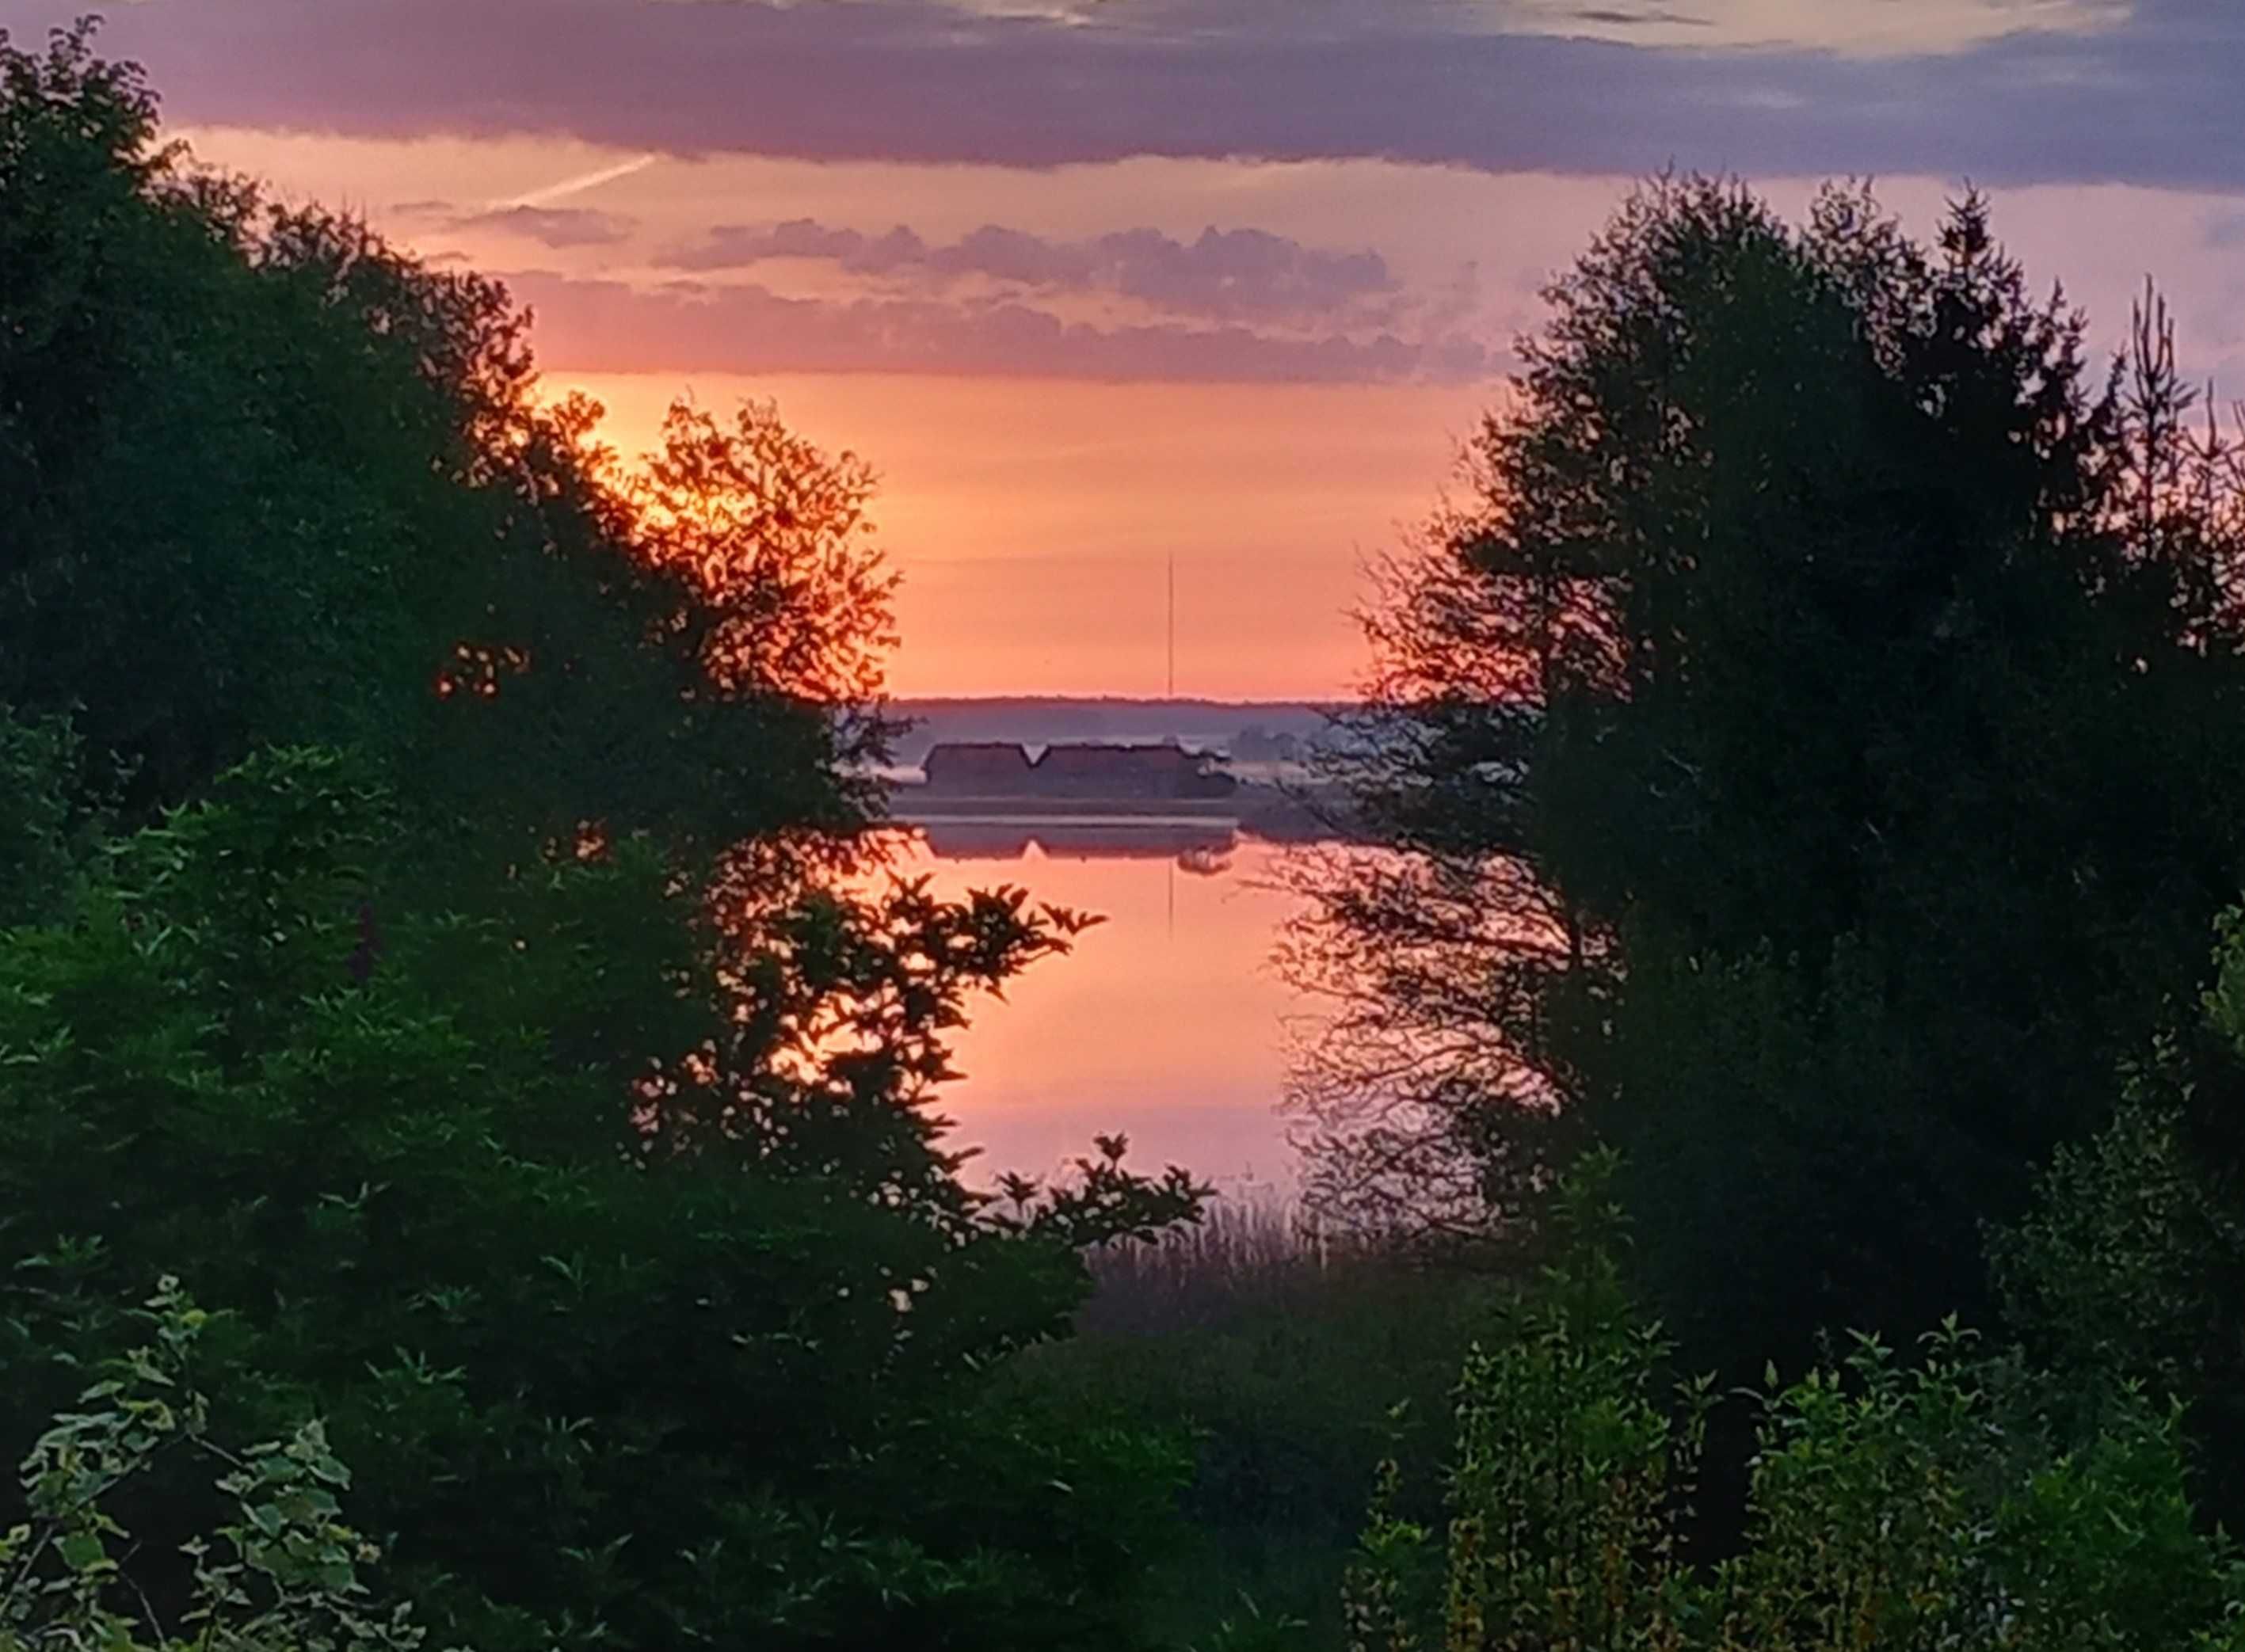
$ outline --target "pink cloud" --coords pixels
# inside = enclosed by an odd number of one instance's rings
[[[1378,253],[1327,251],[1256,228],[1207,229],[1186,241],[1148,227],[1123,230],[1082,240],[1055,240],[997,225],[987,225],[949,244],[933,244],[904,226],[876,236],[802,218],[765,227],[721,225],[667,257],[671,267],[691,271],[737,270],[778,260],[814,260],[857,275],[908,278],[937,291],[971,276],[1034,291],[1113,295],[1138,301],[1157,309],[1209,319],[1246,322],[1308,318],[1386,318],[1394,313],[1401,287]]]
[[[1410,342],[1392,335],[1299,336],[1231,323],[1200,327],[1171,322],[1102,327],[1067,321],[1020,302],[957,305],[924,297],[811,298],[781,295],[761,285],[678,282],[648,289],[621,281],[534,271],[507,276],[510,287],[536,311],[541,356],[553,367],[580,372],[889,372],[1126,381],[1263,383],[1469,383],[1493,376],[1496,360],[1477,342],[1456,336]]]

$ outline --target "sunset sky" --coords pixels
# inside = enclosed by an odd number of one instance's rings
[[[112,7],[102,49],[146,63],[174,127],[207,161],[262,174],[286,193],[351,207],[422,254],[499,274],[537,311],[539,355],[553,386],[588,388],[611,408],[610,439],[635,451],[678,392],[713,405],[763,395],[823,443],[860,450],[882,473],[881,537],[905,578],[898,693],[1160,693],[1166,565],[1176,559],[1181,692],[1276,699],[1340,694],[1359,670],[1358,568],[1433,503],[1456,442],[1496,396],[1540,285],[1579,248],[1633,177],[1669,166],[1742,173],[1790,211],[1824,174],[1875,174],[1888,201],[1921,228],[1965,178],[1993,190],[1999,229],[2041,281],[2060,276],[2110,340],[2148,272],[2174,299],[2191,366],[2245,395],[2245,4],[2221,0],[144,0]],[[0,0],[0,24],[27,36],[84,7]]]

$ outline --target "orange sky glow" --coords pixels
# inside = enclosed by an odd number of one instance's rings
[[[721,410],[747,396],[776,399],[785,420],[829,449],[854,449],[879,473],[878,538],[902,579],[895,694],[1161,694],[1166,688],[1165,581],[1176,566],[1177,692],[1217,698],[1306,700],[1346,694],[1367,665],[1352,610],[1366,595],[1362,564],[1401,545],[1450,479],[1457,446],[1501,394],[1513,342],[1540,318],[1539,289],[1583,247],[1630,182],[1625,174],[1491,171],[1368,159],[1257,160],[1143,156],[1055,166],[800,159],[734,152],[685,156],[557,134],[356,135],[229,125],[181,128],[202,160],[264,177],[283,195],[349,208],[424,257],[498,274],[532,309],[547,391],[588,390],[609,409],[606,437],[627,457],[645,450],[675,395]],[[1998,192],[1997,227],[2041,281],[2060,274],[2109,342],[2150,270],[2174,295],[2194,366],[2245,383],[2245,284],[2235,251],[2245,220],[2224,191],[2053,181]],[[1923,232],[1955,183],[1918,174],[1882,180],[1881,197]],[[1812,183],[1786,175],[1758,181],[1788,211],[1805,205]],[[1775,4],[1738,10],[1740,28],[1778,16]]]
[[[878,539],[903,579],[891,689],[900,696],[992,694],[1158,695],[1167,691],[1166,580],[1177,569],[1177,692],[1214,698],[1305,700],[1346,694],[1363,671],[1363,644],[1354,619],[1365,559],[1394,548],[1428,513],[1496,386],[1474,383],[1177,383],[958,371],[741,372],[722,321],[648,320],[621,294],[553,323],[539,301],[540,279],[584,274],[655,288],[675,274],[644,261],[716,218],[761,221],[812,215],[883,227],[908,217],[921,234],[955,237],[1000,218],[1053,236],[1089,235],[1122,214],[1184,237],[1244,213],[1301,234],[1349,244],[1343,220],[1402,239],[1390,168],[1132,161],[1061,175],[983,168],[674,161],[558,141],[303,138],[220,127],[187,133],[200,159],[268,179],[285,196],[345,206],[422,254],[509,275],[542,318],[533,335],[549,395],[582,389],[607,409],[605,438],[627,458],[649,447],[674,396],[721,410],[749,396],[774,398],[790,423],[831,450],[853,449],[877,468]],[[548,247],[437,202],[633,214],[631,243]],[[1489,181],[1414,168],[1447,212],[1428,215],[1438,227],[1487,200]],[[1597,208],[1578,185],[1515,179],[1512,193],[1570,198],[1567,220],[1593,224]],[[1469,238],[1449,227],[1414,261],[1455,273]],[[797,270],[797,290],[833,287],[831,277]],[[1513,273],[1512,288],[1541,279],[1542,267]]]
[[[1122,385],[938,376],[586,375],[553,369],[553,387],[586,389],[609,409],[608,437],[626,454],[646,446],[671,397],[686,390],[706,406],[770,396],[793,425],[829,448],[855,448],[879,471],[878,539],[904,578],[897,605],[902,641],[890,679],[899,695],[1035,694],[1161,695],[1166,689],[1167,568],[1174,558],[1177,585],[1177,687],[1182,694],[1245,699],[1325,698],[1344,692],[1361,666],[1361,639],[1352,619],[1360,557],[1393,543],[1433,499],[1455,440],[1476,416],[1473,394],[1414,387]]]

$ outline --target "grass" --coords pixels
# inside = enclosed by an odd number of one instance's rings
[[[1448,1440],[1449,1396],[1464,1356],[1502,1282],[1443,1268],[1329,1232],[1285,1203],[1265,1198],[1218,1201],[1202,1223],[1154,1245],[1113,1248],[1094,1257],[1095,1288],[1073,1341],[1038,1350],[1021,1364],[1021,1380],[1053,1386],[1085,1404],[1121,1408],[1145,1422],[1188,1429],[1197,1442],[1197,1470],[1186,1501],[1194,1541],[1163,1564],[1145,1608],[1148,1626],[1163,1644],[1205,1649],[1215,1645],[1217,1624],[1245,1616],[1245,1595],[1264,1616],[1306,1620],[1305,1648],[1340,1647],[1339,1587],[1380,1459],[1393,1451],[1414,1462],[1433,1463]]]
[[[1372,1255],[1366,1245],[1326,1229],[1301,1209],[1274,1195],[1219,1198],[1197,1224],[1173,1231],[1156,1243],[1109,1246],[1091,1256],[1095,1291],[1079,1318],[1079,1331],[1089,1336],[1150,1336],[1211,1329],[1320,1293],[1342,1272]]]

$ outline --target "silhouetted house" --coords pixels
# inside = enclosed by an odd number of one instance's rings
[[[1023,746],[1009,742],[941,743],[933,748],[922,765],[929,789],[960,795],[997,796],[1027,795],[1033,789],[1031,779],[1033,766]]]
[[[1036,787],[1041,793],[1097,797],[1159,798],[1211,797],[1229,795],[1237,783],[1215,769],[1212,762],[1173,743],[1156,745],[1058,745],[1048,748],[1036,767]]]
[[[1064,744],[1049,747],[1033,762],[1021,746],[1003,743],[939,744],[932,749],[924,765],[928,790],[949,795],[996,797],[1037,796],[1122,800],[1227,797],[1238,783],[1217,767],[1216,761],[1170,743],[1156,745]]]

